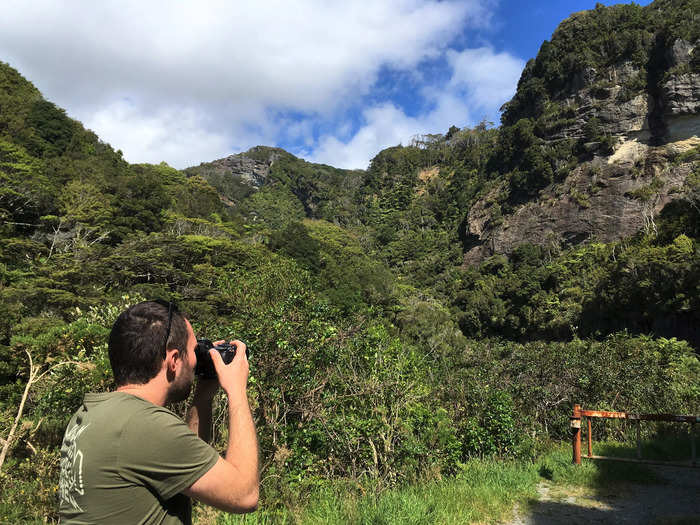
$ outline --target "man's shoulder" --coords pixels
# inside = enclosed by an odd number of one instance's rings
[[[175,427],[186,426],[184,422],[180,417],[170,410],[162,406],[156,405],[142,398],[127,393],[119,392],[115,392],[119,396],[114,396],[113,404],[112,408],[126,417],[125,424],[133,430],[140,431],[136,433],[144,433],[160,431]],[[130,423],[138,423],[133,425]]]
[[[182,419],[167,408],[156,405],[142,398],[128,393],[116,391],[103,393],[86,393],[82,406],[74,415],[67,428],[82,424],[84,426],[89,424],[92,428],[90,432],[96,432],[101,435],[112,433],[116,439],[133,438],[139,439],[149,433],[157,433],[181,426],[186,426]]]
[[[171,417],[178,418],[178,416],[168,409],[137,396],[129,393],[118,391],[113,392],[97,393],[89,393],[85,395],[84,404],[87,410],[104,411],[113,414],[117,414],[124,413],[128,414],[137,413],[147,413],[161,415],[165,417]]]

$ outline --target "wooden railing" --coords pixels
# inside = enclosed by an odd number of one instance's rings
[[[593,410],[583,410],[577,403],[574,407],[571,419],[573,454],[573,464],[581,464],[581,418],[587,418],[587,431],[588,453],[585,457],[591,459],[613,460],[643,463],[672,465],[688,467],[698,467],[695,429],[695,425],[700,422],[700,416],[664,414],[635,414],[631,413]],[[662,421],[676,423],[690,423],[691,458],[690,462],[677,462],[642,459],[640,421]],[[592,427],[591,422],[592,418],[617,419],[624,419],[634,421],[636,425],[637,458],[627,458],[593,455],[592,450]]]

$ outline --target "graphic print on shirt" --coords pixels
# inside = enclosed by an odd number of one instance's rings
[[[76,511],[83,512],[75,499],[74,493],[81,496],[84,494],[83,473],[83,453],[77,447],[77,439],[88,427],[89,423],[83,426],[77,425],[68,431],[65,435],[61,452],[60,472],[59,487],[61,503],[66,502]]]

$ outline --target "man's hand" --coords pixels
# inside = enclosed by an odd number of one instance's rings
[[[227,366],[224,362],[219,352],[214,349],[209,350],[218,378],[219,383],[231,400],[237,400],[246,399],[246,389],[249,370],[249,366],[246,354],[246,344],[239,340],[235,340],[230,342],[236,346],[236,353],[233,360]]]

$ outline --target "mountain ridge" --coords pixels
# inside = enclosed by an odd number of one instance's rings
[[[575,13],[562,22],[523,71],[515,96],[503,106],[503,120],[496,145],[483,169],[481,196],[462,209],[465,230],[459,234],[465,247],[464,265],[474,265],[495,254],[511,253],[523,239],[541,245],[574,245],[584,241],[613,242],[654,226],[654,220],[672,200],[687,198],[695,189],[683,183],[694,170],[693,156],[683,155],[700,144],[700,59],[697,50],[699,1],[672,2],[658,0],[648,6],[620,5]],[[456,150],[454,138],[470,130],[453,130],[445,135],[436,135],[417,147],[427,154],[417,153],[409,168],[415,175],[387,176],[388,172],[371,174],[384,153],[374,158],[367,171],[352,171],[354,195],[330,195],[307,183],[291,190],[304,205],[307,217],[334,220],[332,216],[313,211],[322,203],[336,198],[367,207],[367,198],[379,198],[389,190],[376,187],[375,180],[383,180],[385,185],[406,184],[418,191],[422,183],[414,173],[435,168],[451,171],[460,160],[458,153],[445,162],[445,150]],[[247,174],[256,190],[263,184],[257,167]],[[367,221],[344,208],[343,223]],[[252,151],[227,158],[247,159]],[[185,173],[202,173],[201,168],[188,168]],[[215,176],[221,177],[226,169],[218,169]],[[344,207],[333,205],[335,211]]]

